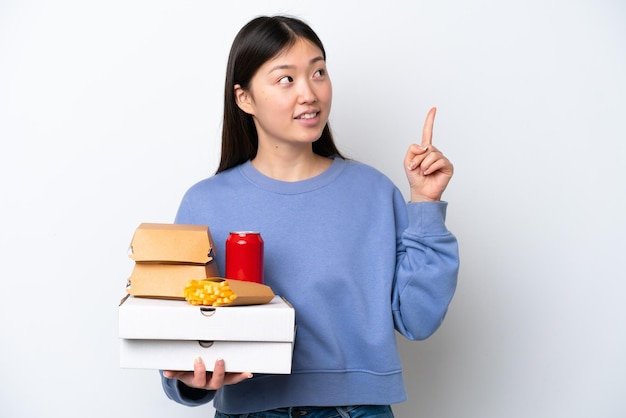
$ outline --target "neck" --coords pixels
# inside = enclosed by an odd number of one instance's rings
[[[252,161],[253,166],[260,172],[269,177],[277,180],[291,182],[305,180],[317,176],[326,170],[332,163],[331,159],[317,155],[312,151],[312,147],[309,143],[307,149],[284,149],[275,148],[268,151],[260,147],[255,158]]]

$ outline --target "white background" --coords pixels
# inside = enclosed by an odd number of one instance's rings
[[[133,265],[125,252],[139,222],[171,222],[182,194],[192,183],[213,173],[217,165],[225,61],[233,36],[246,21],[259,14],[290,13],[309,21],[325,43],[334,90],[332,123],[340,149],[350,156],[378,167],[407,192],[401,164],[407,144],[418,140],[428,107],[438,106],[434,141],[455,164],[456,174],[444,197],[449,203],[448,224],[461,241],[462,266],[458,290],[444,326],[427,342],[401,343],[409,401],[394,407],[398,417],[469,418],[626,417],[626,384],[625,221],[626,5],[621,0],[431,1],[263,1],[4,1],[0,2],[0,181],[2,196],[0,338],[0,417],[204,417],[212,415],[212,407],[186,408],[169,401],[162,392],[156,371],[122,370],[118,367],[117,305]]]

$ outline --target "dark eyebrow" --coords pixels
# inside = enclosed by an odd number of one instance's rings
[[[269,73],[273,72],[277,70],[292,69],[296,67],[293,65],[289,65],[285,64],[283,65],[278,65],[274,67],[272,67],[268,73]],[[320,61],[325,61],[324,57],[322,56],[317,56],[310,60],[309,64],[314,64]]]

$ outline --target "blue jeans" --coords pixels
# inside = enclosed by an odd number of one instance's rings
[[[299,407],[281,408],[265,411],[246,414],[229,415],[216,411],[215,418],[394,418],[390,405],[363,405],[361,406],[329,407]]]

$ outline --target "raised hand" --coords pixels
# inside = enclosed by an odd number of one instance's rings
[[[411,202],[428,201],[439,201],[452,176],[454,171],[452,163],[444,156],[442,152],[432,145],[432,138],[436,108],[432,107],[428,113],[424,124],[421,144],[410,144],[404,160],[405,170],[410,187]]]

